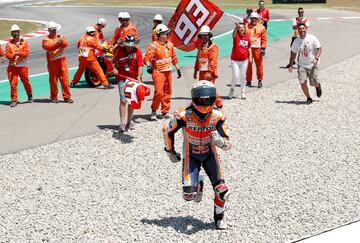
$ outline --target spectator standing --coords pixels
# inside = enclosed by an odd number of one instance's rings
[[[292,37],[290,47],[292,46],[293,42],[299,35],[298,30],[298,26],[300,23],[304,23],[308,29],[310,23],[309,19],[304,17],[304,9],[301,7],[299,7],[298,10],[298,17],[294,18],[293,22],[293,26],[294,33]],[[295,63],[294,61],[293,66]],[[289,68],[289,66],[286,67]]]
[[[249,7],[246,9],[246,15],[247,13],[246,17],[243,18],[243,22],[245,25],[250,22],[250,16],[253,11],[253,8]]]
[[[244,23],[235,23],[235,27],[233,33],[233,45],[231,57],[232,76],[231,87],[229,94],[229,99],[233,98],[236,81],[237,83],[240,78],[241,92],[241,99],[246,99],[245,92],[245,88],[246,74],[249,62],[252,63],[252,57],[250,49],[251,45],[250,43],[250,39],[248,35],[246,35],[246,28]]]
[[[267,25],[270,18],[269,10],[266,8],[265,7],[265,2],[262,0],[260,0],[259,3],[259,7],[256,11],[259,16],[260,24],[261,22],[267,31]]]

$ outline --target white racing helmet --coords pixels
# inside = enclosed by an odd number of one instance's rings
[[[17,25],[15,24],[11,26],[11,32],[16,31],[20,31],[20,27]]]

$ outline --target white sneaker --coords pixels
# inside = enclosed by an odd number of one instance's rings
[[[156,111],[154,111],[151,113],[150,120],[153,121],[157,121],[158,120],[156,115]]]
[[[197,194],[194,199],[194,202],[198,203],[202,200],[203,194],[204,180],[203,176],[200,175],[199,178],[199,185],[200,187],[198,192],[197,193]]]
[[[241,99],[246,99],[246,96],[244,92],[241,92],[241,96],[240,94]]]
[[[230,99],[232,99],[234,94],[234,89],[230,89],[230,91],[228,97]]]

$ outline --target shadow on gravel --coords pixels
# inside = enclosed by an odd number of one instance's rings
[[[194,234],[200,231],[206,230],[210,230],[214,229],[214,223],[205,223],[202,221],[191,216],[187,216],[185,217],[182,216],[178,217],[170,217],[166,218],[149,220],[150,219],[143,219],[140,221],[144,224],[155,225],[160,226],[166,228],[170,227],[174,228],[177,232],[188,235]]]
[[[117,125],[97,125],[98,128],[102,130],[108,131],[112,131],[113,132],[112,137],[113,138],[121,141],[122,143],[127,144],[132,143],[134,137],[126,132],[122,133],[119,133],[118,130],[119,126]]]
[[[128,144],[133,142],[133,138],[134,138],[133,136],[125,132],[124,133],[114,132],[113,133],[112,137],[116,139],[121,141],[124,144]]]
[[[275,103],[280,104],[285,104],[300,105],[309,105],[305,100],[303,101],[292,100],[288,101],[281,101],[277,100],[276,102],[275,100]],[[318,102],[317,100],[313,100],[313,102]]]

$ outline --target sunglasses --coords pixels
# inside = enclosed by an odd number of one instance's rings
[[[299,14],[304,13],[304,11],[300,11],[298,12]]]

